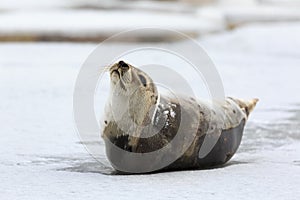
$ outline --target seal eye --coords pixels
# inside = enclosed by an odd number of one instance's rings
[[[142,75],[140,74],[138,75],[140,80],[144,87],[146,87],[147,83],[146,78]]]

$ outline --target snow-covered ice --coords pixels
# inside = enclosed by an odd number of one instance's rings
[[[77,0],[73,1],[68,0],[54,1],[43,0],[38,2],[31,0],[20,1],[12,0],[1,0],[0,5],[0,40],[5,41],[80,41],[101,41],[113,34],[119,33],[121,31],[143,27],[154,27],[172,29],[185,33],[193,37],[201,36],[225,30],[246,24],[258,22],[291,21],[300,21],[299,6],[299,0],[295,0],[296,5],[288,3],[281,4],[273,0],[267,2],[250,0],[239,3],[234,0],[231,3],[226,1],[218,1],[213,4],[198,7],[188,3],[188,1],[172,2],[150,1],[129,1],[125,3],[121,0],[103,1],[94,0],[90,1]],[[168,35],[161,34],[154,39],[163,41],[177,40]],[[137,36],[139,41],[146,38],[154,40],[153,37],[144,33]]]
[[[134,11],[126,12],[122,11],[122,10],[110,11],[72,10],[56,10],[54,11],[32,11],[8,12],[0,13],[0,38],[7,40],[6,38],[28,38],[33,41],[38,40],[46,40],[42,38],[58,41],[56,38],[63,38],[71,40],[84,40],[101,41],[112,35],[126,30],[144,27],[152,27],[170,29],[174,29],[189,35],[194,36],[200,34],[205,34],[215,32],[223,29],[222,21],[212,20],[201,17],[201,18],[191,14],[171,13],[149,12]],[[162,40],[166,40],[171,39],[169,35],[160,34],[156,36]],[[146,32],[141,35],[136,35],[138,37],[152,38]]]
[[[85,149],[76,133],[72,110],[72,97],[74,84],[81,65],[96,45],[92,44],[50,43],[0,43],[0,89],[1,93],[0,116],[1,125],[0,178],[0,192],[2,200],[11,199],[132,199],[136,198],[151,199],[288,199],[300,199],[300,97],[299,90],[300,56],[299,52],[300,44],[300,23],[279,23],[246,26],[237,30],[205,37],[199,41],[205,48],[215,62],[223,81],[226,95],[240,97],[257,97],[261,100],[248,122],[240,148],[235,156],[225,167],[209,170],[174,172],[145,175],[117,176],[100,174],[99,171],[105,171],[102,165],[94,160]]]

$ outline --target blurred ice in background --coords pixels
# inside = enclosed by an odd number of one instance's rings
[[[117,33],[123,30],[131,29],[143,26],[147,27],[152,26],[176,29],[194,37],[201,36],[211,33],[218,32],[237,27],[244,24],[256,22],[293,21],[300,19],[300,14],[299,10],[300,0],[200,0],[168,0],[164,1],[114,0],[45,0],[38,1],[30,0],[19,1],[13,0],[1,0],[0,5],[1,22],[0,25],[0,41],[75,41],[73,42],[87,41],[98,42],[108,37],[112,34]],[[155,40],[170,40],[170,36],[161,35]],[[152,37],[148,37],[138,36],[146,40]]]
[[[0,0],[0,146],[0,189],[1,199],[133,199],[143,195],[143,199],[169,198],[174,199],[225,199],[229,198],[240,199],[300,199],[300,86],[299,82],[300,66],[300,0],[167,0],[163,1],[109,0]],[[83,147],[74,129],[72,110],[72,97],[75,80],[82,64],[96,45],[110,36],[121,31],[140,27],[157,27],[174,29],[190,36],[201,44],[216,64],[223,81],[225,92],[228,96],[247,98],[259,97],[260,101],[256,109],[249,119],[239,151],[226,167],[212,170],[178,172],[139,176],[109,176],[101,174],[107,168],[94,160]],[[150,35],[146,33],[122,39],[106,46],[108,52],[121,45],[143,45],[143,42],[160,42],[166,45],[177,45],[196,57],[198,52],[191,52],[185,46],[185,41],[177,41],[177,36],[161,34]],[[140,55],[135,62],[142,62]],[[155,56],[155,60],[165,60]],[[180,67],[174,62],[174,67]],[[100,114],[101,102],[98,110]]]

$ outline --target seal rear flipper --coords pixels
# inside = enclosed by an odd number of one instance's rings
[[[245,100],[229,97],[228,98],[234,101],[243,111],[246,114],[247,118],[249,115],[254,109],[256,105],[259,100],[258,98],[254,98],[250,100]]]

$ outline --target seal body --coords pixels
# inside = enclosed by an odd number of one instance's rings
[[[112,85],[111,95],[106,108],[105,125],[102,133],[105,143],[107,156],[115,169],[120,172],[139,173],[158,171],[180,170],[191,169],[202,169],[221,166],[230,160],[237,150],[241,141],[245,124],[250,112],[253,110],[258,100],[244,101],[239,99],[227,98],[223,101],[210,103],[198,100],[188,97],[181,97],[178,99],[171,98],[157,93],[157,90],[151,79],[145,73],[122,61],[111,67],[111,77],[113,82],[115,75],[115,80]],[[162,149],[166,150],[162,153],[159,153],[147,160],[139,161],[144,157],[149,154],[160,151]],[[131,80],[123,81],[122,74],[122,69],[131,74]],[[141,155],[141,159],[128,156],[133,155]],[[119,70],[118,73],[113,70]],[[165,162],[169,160],[173,162]]]

